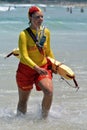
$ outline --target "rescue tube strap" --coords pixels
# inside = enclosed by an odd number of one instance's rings
[[[75,78],[73,78],[73,79],[75,86],[71,85],[65,78],[61,77],[61,79],[65,81],[68,85],[74,88],[77,88],[76,92],[77,90],[78,92],[79,87],[77,82]]]
[[[43,51],[42,47],[38,46],[37,42],[38,44],[38,40],[30,28],[29,26],[26,30],[27,30],[27,31],[34,41],[38,49],[41,54],[44,54]]]
[[[13,55],[13,52],[10,53],[4,57],[6,58],[11,57],[9,56]]]

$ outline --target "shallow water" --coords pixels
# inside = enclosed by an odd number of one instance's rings
[[[18,63],[18,59],[12,56],[11,58],[5,59],[4,58],[5,55],[13,49],[17,47],[18,36],[20,31],[28,26],[27,13],[27,7],[23,8],[22,7],[20,8],[15,8],[10,11],[0,11],[0,46],[1,44],[0,51],[0,87],[0,130],[22,130],[26,129],[27,130],[29,129],[36,130],[86,130],[87,128],[87,86],[87,57],[86,59],[87,53],[87,16],[87,8],[84,9],[84,13],[80,13],[80,8],[73,8],[73,12],[71,15],[68,11],[67,13],[65,7],[47,7],[46,9],[45,16],[45,20],[44,24],[51,30],[51,45],[55,55],[56,59],[57,59],[72,68],[76,75],[76,78],[78,82],[80,89],[76,93],[76,89],[69,86],[68,85],[65,81],[61,81],[59,75],[54,75],[53,79],[54,87],[54,92],[53,103],[47,120],[45,120],[41,119],[41,107],[42,93],[38,92],[34,89],[31,94],[30,99],[28,103],[28,111],[26,115],[24,117],[23,115],[19,117],[16,116],[16,109],[18,98],[17,87],[15,79],[15,75]],[[72,85],[73,85],[73,81],[69,81]]]

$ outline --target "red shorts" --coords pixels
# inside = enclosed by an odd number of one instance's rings
[[[33,69],[28,66],[21,63],[19,63],[16,75],[16,80],[19,88],[20,88],[25,91],[29,90],[33,88],[33,84],[37,85],[36,86],[36,90],[39,91],[42,89],[38,86],[37,87],[38,82],[44,78],[48,78],[52,79],[52,72],[50,68],[49,70],[49,66],[51,65],[47,64],[43,66],[41,66],[41,67],[46,69],[48,74],[46,75],[40,75]],[[30,85],[31,87],[32,88],[29,87]]]

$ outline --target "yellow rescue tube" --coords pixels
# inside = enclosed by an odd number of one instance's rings
[[[9,54],[7,54],[5,58],[7,58],[11,56],[12,55],[17,56],[15,57],[20,58],[19,48],[17,48],[13,49]]]
[[[58,74],[66,79],[70,80],[74,78],[75,76],[74,72],[70,69],[72,68],[70,68],[64,64],[63,64],[60,62],[52,58],[48,57],[47,57],[50,62],[51,62],[52,66],[52,70]],[[12,49],[14,50],[10,52],[6,57],[6,58],[12,55],[13,55],[20,59],[20,57],[19,48],[15,48],[17,49]]]
[[[18,58],[20,58],[19,48],[17,48],[13,50],[13,55],[17,57]]]
[[[48,57],[47,57],[50,62],[51,62],[52,66],[53,73],[54,72],[55,72],[61,76],[62,77],[68,80],[74,79],[73,80],[75,84],[75,89],[76,87],[78,91],[79,87],[77,81],[76,81],[74,72],[70,69],[72,68],[70,68],[64,64],[63,64],[60,62],[52,58]],[[15,48],[17,49],[13,49],[13,51],[11,51],[8,55],[7,54],[5,58],[7,58],[11,56],[12,55],[13,55],[20,59],[21,56],[20,55],[19,48]]]
[[[70,68],[64,64],[63,64],[60,62],[52,58],[48,57],[48,61],[49,59],[52,64],[52,70],[66,79],[70,80],[74,78],[75,76],[74,72],[70,69],[72,68]]]

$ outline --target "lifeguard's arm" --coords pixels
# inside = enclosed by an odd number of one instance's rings
[[[46,30],[47,36],[47,44],[46,53],[47,57],[55,58],[54,57],[54,55],[52,50],[50,46],[50,32],[47,28]]]
[[[19,36],[19,49],[21,57],[25,63],[27,65],[32,68],[34,68],[34,66],[38,66],[29,58],[29,55],[27,51],[27,39],[24,31],[22,31]]]

